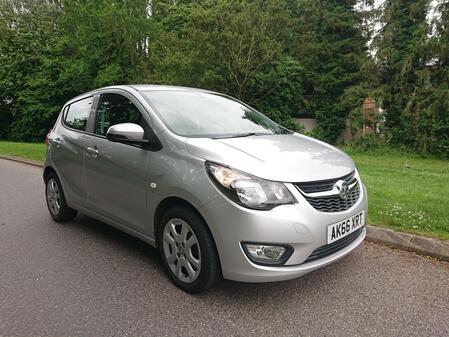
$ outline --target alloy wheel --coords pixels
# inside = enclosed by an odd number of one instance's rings
[[[57,183],[54,179],[50,179],[47,183],[46,191],[47,201],[49,206],[50,212],[54,215],[58,215],[60,211],[61,207],[61,195],[58,184]]]
[[[166,223],[163,234],[163,249],[166,261],[174,275],[181,281],[185,283],[193,283],[198,277],[201,270],[201,252],[198,240],[193,230],[184,220],[177,218],[173,218]]]

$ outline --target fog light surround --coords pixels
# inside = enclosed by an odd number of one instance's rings
[[[242,245],[244,251],[248,258],[253,262],[260,265],[283,265],[288,259],[292,255],[293,251],[292,247],[285,245],[273,244],[257,243],[243,242]]]

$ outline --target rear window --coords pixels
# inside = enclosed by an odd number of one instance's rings
[[[82,131],[86,130],[87,123],[91,109],[93,100],[93,97],[90,97],[83,99],[73,103],[68,106],[66,114],[64,121],[65,125],[71,128]]]

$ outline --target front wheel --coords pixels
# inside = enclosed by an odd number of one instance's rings
[[[206,225],[200,216],[190,208],[182,206],[177,206],[170,209],[163,215],[159,225],[158,238],[158,245],[163,262],[166,269],[174,283],[180,288],[190,293],[199,293],[205,291],[215,283],[220,277],[221,273],[218,256],[214,242],[210,233]]]

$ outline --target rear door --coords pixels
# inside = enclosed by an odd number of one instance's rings
[[[61,121],[52,132],[49,139],[49,143],[52,163],[56,169],[64,189],[65,194],[69,204],[74,204],[85,205],[87,198],[86,181],[84,173],[84,152],[86,137],[86,130],[93,103],[93,95],[79,100],[67,105],[64,109],[61,117]]]
[[[132,95],[120,90],[111,90],[100,95],[93,124],[93,135],[88,136],[86,142],[86,153],[85,166],[88,190],[88,199],[89,208],[109,218],[140,232],[143,232],[149,219],[149,214],[147,204],[149,154],[148,150],[136,145],[130,145],[107,141],[106,132],[110,126],[121,123],[133,123],[141,125],[146,131],[150,126],[142,114],[147,114],[141,105]]]

